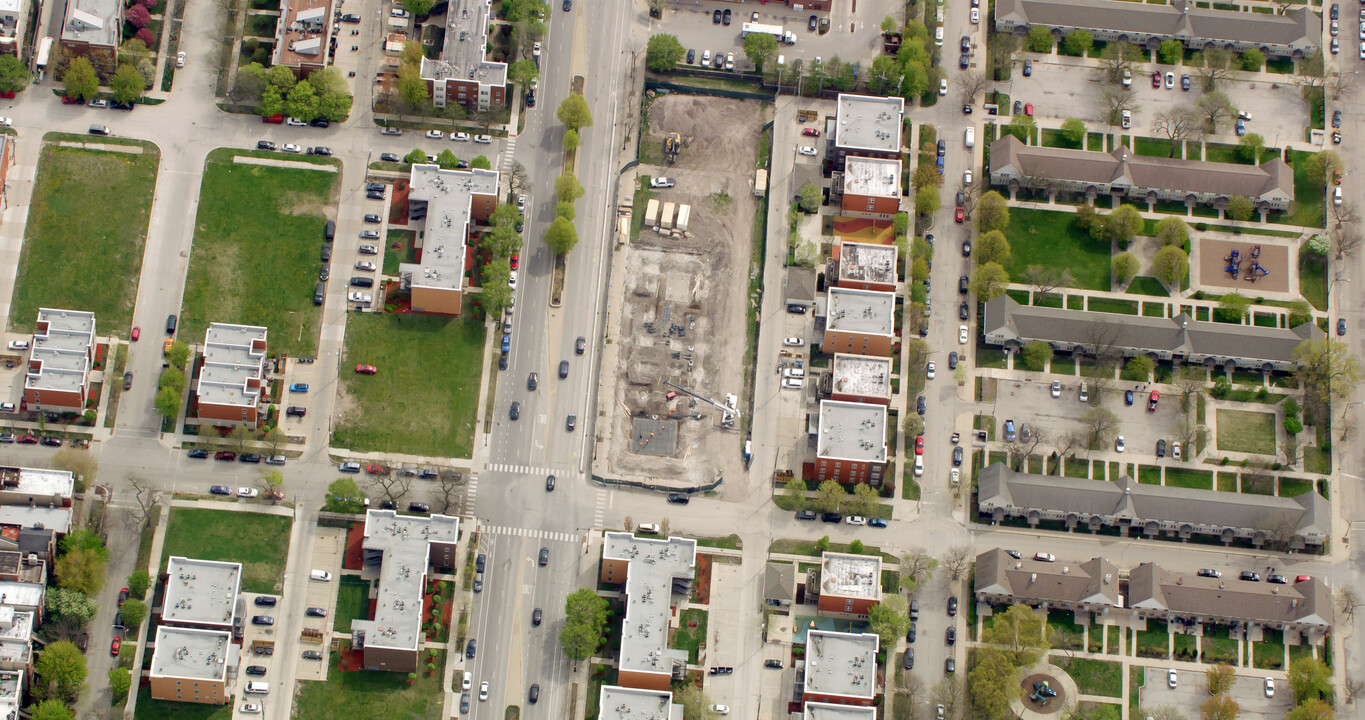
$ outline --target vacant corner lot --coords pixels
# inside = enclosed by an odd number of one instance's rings
[[[1276,442],[1275,415],[1270,413],[1218,409],[1216,413],[1217,429],[1217,446],[1220,451],[1226,451],[1275,455],[1276,451]]]
[[[90,138],[50,132],[44,140],[16,278],[10,321],[14,330],[32,330],[38,307],[54,307],[95,312],[102,332],[127,337],[136,297],[160,153],[152,143],[117,139],[100,139],[99,144],[127,146],[127,152],[64,146],[57,143],[86,143]]]
[[[410,686],[405,673],[370,671],[342,671],[333,667],[328,670],[328,679],[323,682],[302,682],[290,716],[299,720],[332,720],[336,718],[396,718],[411,719],[440,717],[444,696],[442,692],[440,668],[444,668],[445,652],[437,652],[435,662],[438,672],[430,675],[421,671]]]
[[[291,525],[291,517],[258,513],[189,508],[174,508],[169,518],[160,567],[165,570],[167,558],[174,555],[203,560],[238,562],[242,564],[242,590],[246,592],[274,594],[279,592],[289,544]]]
[[[434,456],[467,458],[472,455],[486,329],[480,319],[407,314],[359,313],[348,319],[345,349],[340,371],[336,424],[331,445],[359,452],[383,451]],[[358,375],[353,369],[360,364],[376,365],[376,375]]]
[[[271,153],[253,153],[220,148],[208,155],[201,187],[192,253],[182,304],[181,335],[200,339],[209,322],[229,322],[269,327],[271,349],[288,355],[308,355],[316,353],[321,309],[313,304],[326,222],[335,199],[337,172],[234,163],[235,155],[271,157]],[[290,161],[336,166],[334,161],[291,156]]]

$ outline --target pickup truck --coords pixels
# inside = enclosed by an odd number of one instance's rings
[[[1153,389],[1150,394],[1147,406],[1147,410],[1150,412],[1155,412],[1158,406],[1159,392]]]

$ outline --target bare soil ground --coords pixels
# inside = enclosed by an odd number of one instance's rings
[[[616,343],[615,363],[603,366],[605,401],[599,427],[610,446],[607,473],[655,482],[695,485],[743,473],[741,432],[721,427],[722,409],[681,392],[669,401],[667,381],[724,404],[728,393],[740,397],[744,388],[747,296],[752,248],[751,232],[756,205],[751,185],[761,125],[772,112],[759,102],[671,94],[655,99],[649,110],[651,134],[645,143],[661,143],[666,132],[681,132],[685,146],[674,165],[640,168],[639,175],[674,177],[677,187],[655,191],[659,200],[692,206],[688,233],[675,236],[644,228],[637,241],[618,252],[613,289],[622,310],[611,321],[609,342]],[[635,452],[632,419],[641,416],[679,419],[676,447],[663,455]]]

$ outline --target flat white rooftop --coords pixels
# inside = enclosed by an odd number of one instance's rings
[[[807,702],[804,706],[804,720],[876,720],[876,706],[864,706],[844,705],[825,703]]]
[[[681,705],[672,702],[671,692],[603,685],[601,689],[599,707],[599,720],[682,720],[683,714]]]
[[[363,547],[367,552],[381,552],[380,582],[373,620],[352,620],[352,635],[364,632],[364,646],[387,647],[410,650],[416,650],[420,638],[424,593],[431,543],[455,543],[458,539],[459,518],[444,515],[418,516],[398,515],[394,510],[368,510]]]
[[[883,197],[900,198],[901,161],[889,159],[849,156],[845,158],[844,183],[843,193],[850,194]]]
[[[443,80],[449,78],[478,82],[482,86],[501,86],[507,83],[507,67],[505,63],[487,61],[486,55],[488,27],[490,12],[490,0],[450,0],[446,18],[445,44],[440,60],[423,59],[420,68],[420,76],[425,79]]]
[[[834,393],[858,395],[873,398],[883,398],[889,400],[891,395],[890,377],[892,366],[892,358],[836,353],[831,363],[832,387]]]
[[[626,609],[618,666],[623,670],[670,674],[674,660],[687,663],[688,651],[667,648],[669,620],[671,616],[671,598],[676,585],[680,588],[690,586],[694,574],[696,541],[684,538],[642,538],[626,532],[606,532],[604,536],[603,559],[629,560],[626,585]]]
[[[896,97],[880,97],[849,94],[840,94],[838,98],[837,125],[835,140],[837,147],[852,151],[860,149],[882,152],[899,152],[901,148],[901,132],[904,113],[904,100]]]
[[[251,326],[223,323],[211,323],[206,331],[203,352],[204,361],[196,389],[200,402],[224,405],[254,407],[259,401],[266,374],[268,328],[260,326]],[[256,380],[257,384],[253,386],[251,380]]]
[[[894,245],[880,245],[850,242],[840,242],[839,263],[839,280],[894,285],[897,281],[896,266],[898,251]]]
[[[69,392],[79,391],[84,385],[91,367],[92,347],[95,342],[95,318],[92,312],[41,308],[37,316],[37,326],[30,349],[30,360],[42,363],[37,371],[30,369],[25,378],[25,387],[39,391],[50,390]]]
[[[895,293],[887,291],[872,291],[831,287],[828,292],[826,328],[833,331],[889,336],[894,333]]]
[[[74,478],[72,473],[63,470],[13,467],[0,467],[0,498],[13,499],[19,496],[30,496],[72,498],[74,489]]]
[[[409,199],[427,203],[420,262],[402,265],[399,271],[410,278],[411,286],[461,290],[463,283],[466,247],[473,222],[472,205],[474,195],[497,196],[499,172],[475,168],[467,170],[444,170],[434,164],[414,164],[411,169],[411,188]]]
[[[876,666],[875,659],[880,641],[876,634],[866,633],[857,634],[815,630],[810,630],[807,634],[805,676],[805,692],[817,693],[855,698],[873,698],[876,692]]]
[[[225,680],[228,666],[236,666],[238,649],[232,642],[231,631],[208,630],[161,625],[157,627],[155,648],[149,673],[155,677],[180,678],[192,680]]]
[[[886,435],[887,409],[882,405],[829,400],[823,400],[820,405],[817,450],[817,457],[867,462],[885,462],[887,457]]]
[[[171,556],[168,561],[163,622],[173,624],[213,625],[231,628],[240,586],[242,565],[238,563],[192,559],[180,556]]]
[[[881,568],[881,557],[840,553],[826,552],[822,556],[820,594],[841,597],[880,600],[881,596],[880,580]]]

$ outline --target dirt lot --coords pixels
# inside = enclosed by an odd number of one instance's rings
[[[750,190],[761,125],[771,115],[769,107],[757,102],[671,94],[655,99],[648,112],[652,135],[643,142],[658,144],[667,132],[681,132],[686,146],[673,166],[639,168],[638,175],[675,177],[677,187],[656,191],[659,201],[692,206],[688,233],[660,234],[646,226],[636,241],[617,254],[613,272],[614,316],[610,318],[610,340],[616,350],[604,365],[603,393],[612,399],[602,403],[601,441],[609,445],[607,473],[655,482],[697,485],[722,477],[738,478],[743,471],[738,420],[723,428],[723,411],[682,391],[669,400],[670,382],[721,403],[734,394],[741,409],[745,374],[746,310],[755,199]]]
[[[1297,287],[1297,279],[1291,286],[1291,277],[1298,272],[1289,262],[1290,255],[1287,247],[1266,242],[1259,239],[1252,241],[1231,241],[1200,238],[1200,242],[1197,281],[1199,285],[1212,288],[1230,288],[1252,297],[1272,292],[1281,293],[1289,292],[1289,287]],[[1270,274],[1262,276],[1254,283],[1248,281],[1249,269],[1253,261],[1250,255],[1254,245],[1260,245],[1260,254],[1256,261]],[[1224,269],[1230,264],[1226,259],[1233,248],[1240,253],[1240,273],[1235,281]]]

